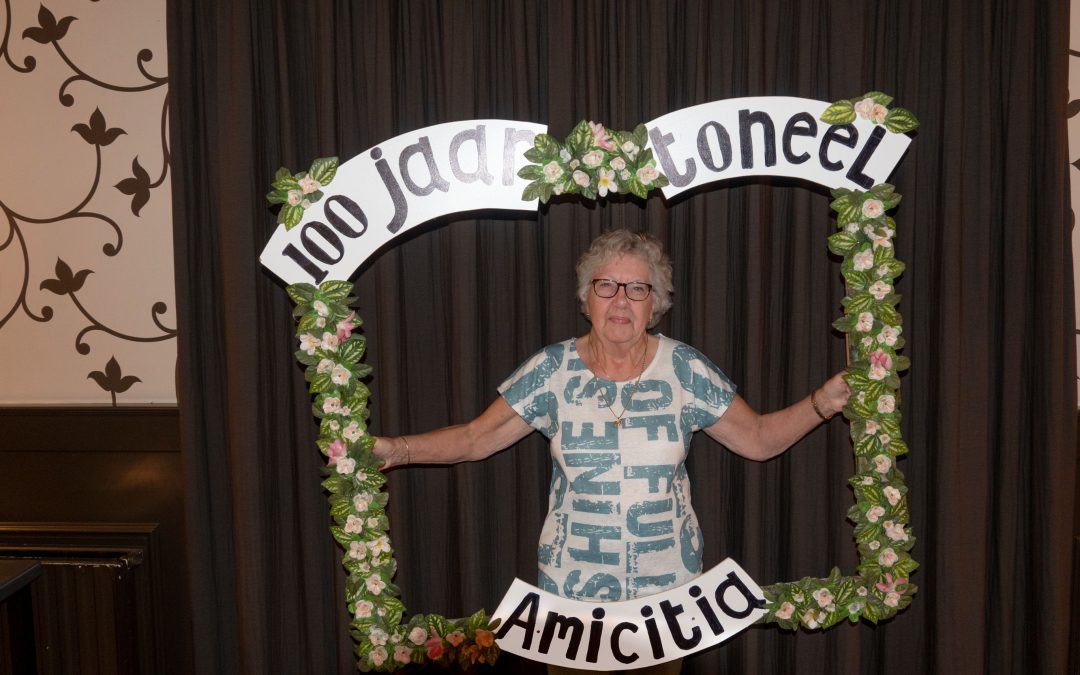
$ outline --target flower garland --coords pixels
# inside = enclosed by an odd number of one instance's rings
[[[918,565],[908,553],[916,541],[908,525],[909,515],[903,474],[896,468],[896,459],[909,451],[900,431],[900,385],[898,373],[910,367],[908,358],[895,353],[904,346],[900,314],[895,308],[901,297],[894,292],[894,282],[906,266],[896,258],[893,243],[896,224],[886,213],[901,200],[889,184],[879,184],[865,192],[837,188],[832,193],[839,231],[829,238],[829,250],[845,257],[841,268],[846,283],[845,314],[832,325],[849,335],[851,362],[845,378],[852,393],[843,415],[849,420],[856,461],[856,474],[849,480],[857,502],[849,511],[860,556],[859,576],[844,576],[835,567],[827,578],[810,578],[764,587],[768,613],[762,621],[778,623],[782,628],[827,628],[846,619],[855,623],[862,617],[874,623],[890,617],[908,605],[917,587],[908,580]]]
[[[415,615],[403,622],[405,611],[398,587],[391,581],[397,569],[388,532],[386,480],[379,468],[383,462],[372,453],[374,438],[366,433],[368,388],[361,380],[372,372],[370,366],[359,363],[365,348],[365,338],[356,332],[362,322],[349,305],[355,301],[350,282],[331,280],[320,285],[296,284],[286,289],[296,308],[293,315],[299,316],[297,360],[306,367],[305,374],[314,397],[313,414],[321,420],[317,445],[328,460],[322,485],[329,493],[331,533],[344,550],[343,564],[348,572],[345,594],[350,613],[360,670],[392,671],[405,664],[430,662],[467,667],[477,663],[494,663],[498,653],[491,623],[483,609],[467,618],[452,620],[436,615]]]
[[[668,179],[657,170],[652,150],[645,148],[648,138],[645,125],[638,125],[632,132],[608,130],[602,124],[580,121],[563,144],[548,134],[536,134],[533,147],[524,153],[525,158],[534,163],[521,168],[517,175],[532,182],[523,190],[522,199],[526,201],[537,199],[546,204],[552,196],[578,194],[585,198],[594,200],[612,194],[633,194],[644,199],[650,190],[668,185]]]
[[[894,252],[895,221],[886,214],[902,199],[889,184],[879,184],[864,192],[839,188],[831,193],[839,231],[829,237],[829,250],[844,257],[842,272],[846,281],[845,314],[832,325],[849,335],[851,363],[845,378],[853,392],[843,414],[850,421],[857,473],[849,480],[857,502],[849,511],[860,556],[859,576],[842,576],[836,567],[828,576],[765,586],[767,615],[761,619],[789,629],[825,629],[845,620],[880,622],[906,607],[917,589],[908,580],[918,565],[908,553],[916,541],[910,529],[904,477],[894,462],[909,449],[900,436],[900,372],[909,367],[909,359],[896,353],[905,345],[893,282],[906,268]],[[385,509],[388,499],[380,460],[373,453],[374,438],[367,433],[369,388],[361,381],[372,369],[361,361],[367,341],[356,331],[362,322],[350,305],[355,302],[350,282],[330,279],[319,286],[298,283],[287,288],[299,319],[297,360],[303,365],[314,401],[312,412],[321,421],[316,445],[327,458],[322,486],[328,491],[333,536],[344,550],[343,564],[348,572],[345,592],[360,669],[390,672],[406,664],[427,662],[468,667],[478,663],[493,664],[500,653],[493,632],[496,627],[483,609],[461,620],[418,614],[406,619],[399,589],[392,581],[396,568]],[[522,197],[547,202],[553,195],[578,194],[590,199],[629,192],[640,197],[668,182],[656,169],[643,124],[631,132],[606,131],[602,125],[582,121],[563,144],[542,133],[525,156],[534,163],[519,170],[519,176],[531,180]],[[306,174],[278,170],[268,201],[283,205],[277,221],[292,228],[335,175],[337,158],[317,159]],[[912,130],[919,122],[905,109],[886,109],[891,98],[874,91],[859,98],[832,104],[821,117],[826,123],[847,124],[859,116],[897,132]]]
[[[918,565],[909,553],[915,542],[911,529],[903,474],[896,467],[896,459],[909,451],[900,430],[900,372],[911,366],[908,358],[895,353],[903,347],[901,314],[895,309],[901,297],[893,291],[895,280],[906,268],[895,256],[893,241],[897,223],[886,213],[897,206],[901,198],[890,184],[878,184],[866,191],[833,189],[831,207],[837,213],[837,232],[828,238],[829,250],[844,258],[841,268],[848,295],[843,299],[844,313],[832,326],[848,335],[850,363],[845,378],[852,393],[843,415],[849,420],[857,471],[850,481],[857,503],[848,511],[860,555],[859,576],[842,576],[836,567],[827,578],[810,578],[764,587],[768,613],[762,620],[789,629],[825,629],[846,619],[854,623],[862,617],[874,623],[891,617],[909,604],[918,587],[908,581]],[[824,122],[847,125],[859,116],[899,134],[919,126],[913,114],[901,108],[887,109],[892,98],[879,92],[870,92],[861,97],[834,103],[821,115]]]

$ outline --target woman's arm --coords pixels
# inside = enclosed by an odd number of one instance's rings
[[[843,372],[834,376],[812,394],[821,416],[815,409],[810,395],[787,408],[761,416],[739,396],[735,397],[730,407],[717,422],[704,430],[708,435],[741,456],[758,461],[764,461],[782,453],[823,421],[822,416],[831,417],[842,410],[850,394],[850,389],[843,379]]]
[[[375,455],[385,460],[382,470],[411,463],[440,464],[483,459],[517,442],[533,430],[500,395],[482,414],[468,423],[450,426],[421,434],[395,437],[377,437],[373,450]]]

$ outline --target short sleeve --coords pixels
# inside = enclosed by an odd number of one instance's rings
[[[682,415],[683,419],[691,422],[690,427],[695,430],[706,428],[717,422],[729,408],[736,394],[736,385],[721,370],[699,351],[687,345],[679,343],[673,350],[672,363],[677,382],[688,395],[689,401],[684,407]]]
[[[532,427],[540,431],[550,438],[554,435],[558,427],[558,400],[552,389],[552,381],[561,368],[566,357],[567,347],[563,342],[545,348],[528,359],[498,387],[498,391],[512,408]]]

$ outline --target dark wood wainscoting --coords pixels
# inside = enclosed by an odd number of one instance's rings
[[[38,673],[188,673],[191,669],[190,603],[188,599],[182,470],[176,409],[0,408],[0,557],[42,561],[41,574],[31,585]]]

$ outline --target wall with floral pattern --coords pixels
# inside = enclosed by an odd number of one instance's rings
[[[165,0],[0,0],[0,216],[0,405],[175,405],[176,344],[169,163]]]

